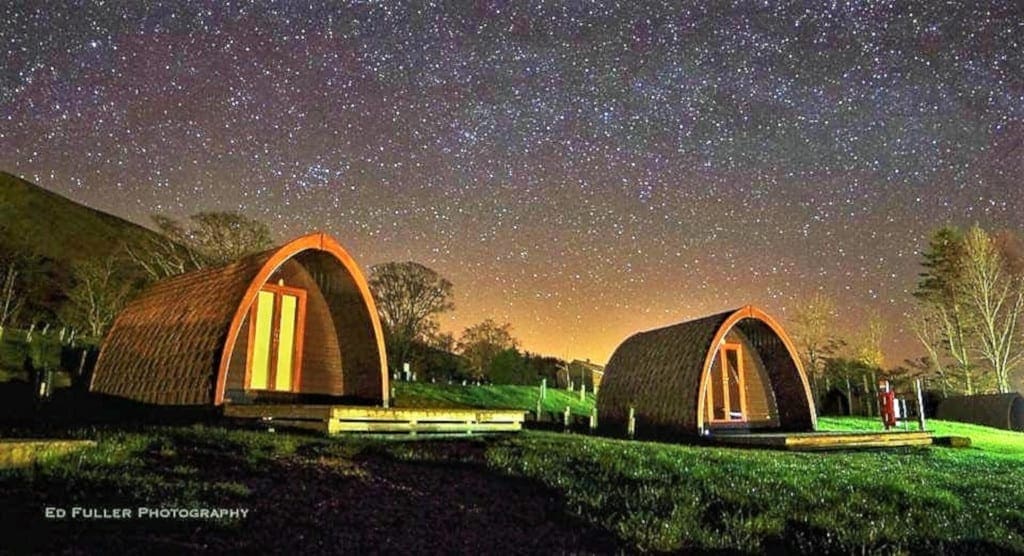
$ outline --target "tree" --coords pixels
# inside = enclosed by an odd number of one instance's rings
[[[962,266],[964,243],[963,234],[958,228],[947,226],[936,231],[930,239],[928,248],[922,255],[924,259],[922,265],[925,270],[921,273],[917,288],[913,294],[922,309],[921,318],[928,320],[933,328],[922,341],[939,341],[945,354],[952,358],[955,363],[957,373],[962,380],[962,390],[969,395],[974,393],[977,371],[971,357],[971,343],[972,314],[966,306],[964,295],[964,274]]]
[[[944,340],[940,320],[934,308],[928,305],[920,304],[909,314],[909,326],[926,351],[927,355],[917,360],[907,362],[908,366],[919,371],[922,377],[936,381],[939,385],[944,397],[952,386],[951,378],[947,371],[944,347]]]
[[[132,281],[122,274],[123,266],[117,257],[111,256],[101,259],[86,259],[73,264],[73,276],[75,285],[67,293],[68,299],[65,308],[65,319],[74,326],[82,328],[95,337],[101,337],[127,302],[134,289]]]
[[[511,335],[511,324],[507,323],[499,325],[489,318],[482,322],[467,328],[463,331],[458,344],[459,351],[467,360],[473,377],[479,379],[486,376],[494,359],[503,351],[516,348],[519,342]]]
[[[53,313],[51,309],[62,301],[62,295],[55,279],[53,260],[45,260],[41,257],[24,249],[3,246],[0,252],[0,329],[13,324],[27,314],[30,320],[48,320]]]
[[[0,264],[0,333],[2,333],[3,328],[14,320],[24,303],[24,297],[17,287],[19,276],[19,271],[18,266],[14,258],[11,258]]]
[[[974,225],[965,236],[962,263],[964,276],[963,285],[966,300],[976,317],[973,328],[978,338],[978,352],[991,367],[995,377],[996,386],[999,392],[1010,392],[1010,375],[1024,358],[1024,347],[1021,343],[1018,329],[1024,309],[1024,274],[1016,271],[996,241],[980,227]]]
[[[867,320],[857,339],[856,352],[857,359],[867,367],[880,369],[884,367],[885,357],[882,345],[886,329],[885,321],[877,311],[871,311],[868,316]]]
[[[494,384],[533,385],[536,381],[531,368],[526,359],[516,348],[512,347],[498,352],[488,366],[487,376]]]
[[[857,335],[854,350],[854,358],[868,373],[864,375],[866,383],[865,388],[874,388],[879,376],[883,371],[885,360],[882,344],[886,328],[884,320],[876,311],[871,311],[862,329]],[[870,376],[870,381],[866,380],[866,376]],[[871,414],[871,407],[869,403],[869,414]]]
[[[133,246],[125,243],[123,247],[129,258],[153,280],[159,280],[206,267],[207,263],[195,249],[178,242],[185,236],[184,230],[178,222],[168,217],[157,215],[151,216],[161,235],[148,237],[142,246]]]
[[[824,363],[827,357],[835,352],[841,345],[841,341],[834,336],[835,304],[831,298],[821,293],[817,293],[797,307],[792,326],[793,336],[807,372],[810,376],[816,398],[819,393],[818,380],[825,375]]]
[[[160,279],[201,268],[221,266],[249,254],[265,250],[272,246],[272,238],[268,225],[235,212],[202,212],[189,216],[185,224],[167,216],[153,215],[152,219],[163,237],[150,239],[143,247],[125,246],[130,258],[146,271],[151,278]]]
[[[567,362],[559,358],[526,352],[523,354],[527,364],[531,369],[531,376],[534,378],[530,385],[536,384],[540,379],[545,378],[550,386],[554,386],[558,384],[558,378],[559,372],[567,366]]]
[[[386,346],[393,370],[398,370],[409,357],[411,347],[415,341],[428,342],[429,338],[439,336],[437,316],[454,308],[452,284],[432,269],[414,262],[389,262],[371,268],[369,284],[375,299],[385,336]]]

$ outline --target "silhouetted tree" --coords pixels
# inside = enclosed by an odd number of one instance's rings
[[[269,228],[265,223],[234,212],[203,212],[192,215],[182,222],[166,216],[156,215],[151,216],[162,236],[150,238],[143,247],[124,245],[129,257],[153,279],[160,279],[198,269],[223,265],[249,254],[265,250],[272,246],[272,238]]]
[[[115,255],[100,259],[87,259],[73,263],[73,273],[74,285],[67,293],[68,299],[64,309],[64,319],[72,325],[86,331],[94,337],[102,336],[124,306],[134,290],[134,286],[130,278],[124,275],[122,262]]]
[[[491,361],[486,374],[490,381],[496,384],[531,385],[535,382],[532,377],[532,370],[524,357],[515,347],[505,349],[497,353]]]
[[[827,357],[835,353],[843,343],[835,336],[835,324],[836,310],[834,302],[829,296],[817,292],[798,306],[791,324],[792,334],[806,371],[810,376],[814,393],[816,398],[820,395],[819,381],[825,376],[824,364]]]
[[[923,334],[917,334],[923,343],[938,342],[941,346],[941,352],[952,359],[962,383],[961,390],[968,395],[974,393],[977,370],[973,362],[971,345],[972,313],[967,306],[964,291],[965,276],[962,265],[964,245],[962,232],[955,227],[947,226],[936,231],[930,239],[928,249],[922,254],[924,271],[920,275],[920,279],[914,295],[922,309],[916,325]]]
[[[962,262],[964,298],[976,317],[972,320],[978,340],[978,353],[991,366],[998,392],[1010,392],[1010,375],[1024,359],[1024,345],[1021,341],[1019,329],[1021,317],[1024,312],[1024,275],[1015,268],[1016,261],[1011,261],[993,238],[979,226],[973,226],[965,236]]]
[[[393,370],[401,369],[402,363],[408,361],[413,342],[429,343],[430,338],[440,339],[436,317],[441,314],[454,308],[452,283],[431,269],[416,262],[390,262],[375,266],[371,270],[369,284],[374,296],[384,331],[389,360]]]
[[[490,368],[492,361],[503,351],[516,348],[519,342],[511,335],[511,325],[507,323],[500,325],[491,319],[486,319],[485,321],[467,328],[463,332],[458,343],[458,348],[461,354],[467,359],[471,373],[474,378],[484,378]]]

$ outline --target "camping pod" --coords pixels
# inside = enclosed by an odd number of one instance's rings
[[[936,419],[956,421],[1015,431],[1024,431],[1024,398],[1018,393],[1006,393],[1002,394],[988,394],[952,397],[943,400],[939,403],[936,413]]]
[[[328,234],[316,233],[297,238],[278,248],[255,254],[218,268],[198,270],[157,282],[128,304],[115,321],[103,343],[89,388],[95,392],[148,404],[167,406],[219,406],[223,404],[333,402],[387,404],[389,391],[385,349],[377,311],[364,276],[350,255]]]
[[[624,341],[615,351],[605,370],[598,405],[598,420],[604,433],[621,436],[627,429],[631,408],[635,419],[635,434],[642,437],[665,438],[695,437],[729,431],[773,431],[788,432],[813,431],[816,426],[815,408],[809,384],[791,341],[778,323],[764,312],[751,305],[740,309],[637,334]]]

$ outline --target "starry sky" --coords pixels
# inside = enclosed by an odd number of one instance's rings
[[[443,328],[455,331],[488,317],[509,322],[527,350],[604,362],[621,340],[633,332],[755,302],[786,322],[801,299],[819,291],[837,298],[841,331],[851,336],[873,310],[888,319],[887,364],[918,352],[903,322],[928,232],[944,223],[1024,230],[1024,7],[1018,2],[691,2],[381,2],[143,2],[116,2],[5,2],[0,8],[0,167],[80,202],[143,224],[152,212],[180,216],[207,210],[237,210],[270,223],[280,241],[318,228],[334,234],[365,267],[390,260],[418,260],[454,282],[457,310],[443,318]]]

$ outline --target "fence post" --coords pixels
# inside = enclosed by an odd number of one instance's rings
[[[918,423],[920,431],[926,431],[925,413],[923,402],[922,382],[920,378],[915,380],[915,385],[918,409]]]
[[[869,386],[868,378],[866,374],[862,374],[863,383],[865,395],[864,399],[865,411],[868,417],[874,417],[873,404],[872,398],[878,399],[875,390],[870,387]]]
[[[538,397],[536,407],[536,421],[540,422],[542,419],[542,397]]]
[[[84,375],[86,362],[88,353],[88,349],[83,349],[81,354],[80,361],[78,368],[77,377],[80,378]]]
[[[546,397],[546,378],[542,378],[541,384],[540,387],[540,400],[544,400]]]
[[[634,439],[636,430],[635,407],[634,406],[630,406],[629,411],[627,429],[627,434],[630,439]]]
[[[565,432],[569,432],[570,428],[570,421],[571,415],[569,406],[566,406],[564,412],[563,417],[563,421]]]
[[[590,419],[590,429],[591,435],[595,433],[598,426],[598,419],[597,408],[593,407],[591,412]]]

